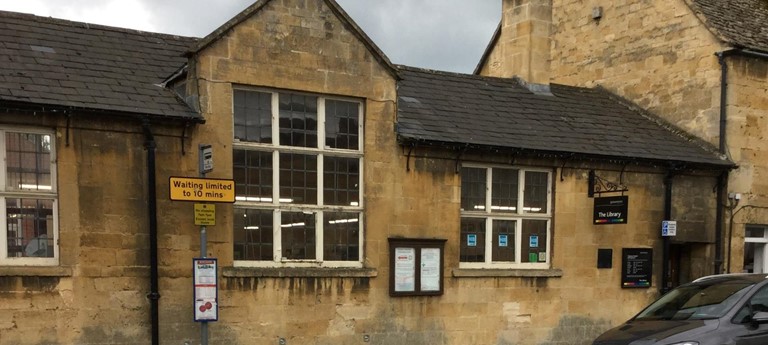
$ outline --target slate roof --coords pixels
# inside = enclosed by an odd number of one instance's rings
[[[433,71],[400,66],[400,81],[398,89],[398,109],[397,132],[399,140],[404,143],[418,142],[456,147],[468,146],[480,149],[507,149],[540,154],[572,154],[599,159],[680,164],[718,169],[733,167],[733,163],[721,156],[713,146],[688,136],[684,132],[641,110],[603,89],[591,89],[551,84],[551,95],[535,94],[518,79],[498,78]]]
[[[192,38],[152,33],[90,24],[4,11],[0,11],[0,103],[28,104],[81,109],[108,114],[148,115],[169,118],[203,120],[200,116],[177,97],[173,92],[158,85],[187,62],[183,54],[197,39]]]
[[[710,29],[724,41],[739,48],[744,48],[768,52],[768,0],[687,0],[692,8]]]

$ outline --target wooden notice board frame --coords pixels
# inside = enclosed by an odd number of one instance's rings
[[[389,282],[390,287],[389,291],[391,297],[414,296],[438,296],[444,293],[444,281],[443,277],[444,265],[444,253],[445,239],[423,239],[389,238],[390,265]]]

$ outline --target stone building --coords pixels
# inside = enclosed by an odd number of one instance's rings
[[[686,278],[710,274],[716,253],[719,193],[725,189],[722,176],[735,165],[714,147],[611,91],[609,86],[591,88],[543,82],[528,75],[492,77],[450,73],[393,65],[334,0],[259,0],[203,39],[177,37],[0,11],[0,143],[4,156],[0,197],[6,213],[0,247],[0,344],[194,344],[200,342],[203,319],[211,344],[581,344],[656,298],[671,266],[663,265],[675,242],[660,238],[663,220],[677,220],[677,233],[691,249],[679,258]],[[200,146],[211,148],[214,168],[200,181],[201,170]],[[217,272],[198,280],[211,266],[192,265],[202,255],[216,259]],[[213,281],[218,289],[209,307],[196,301]],[[190,196],[225,193],[230,181],[235,188],[233,200]],[[196,208],[215,207],[213,219],[196,219]]]
[[[723,177],[721,194],[717,209],[719,222],[715,241],[694,241],[715,244],[716,255],[711,272],[764,272],[768,270],[765,230],[768,219],[768,202],[764,180],[767,162],[763,131],[768,119],[768,40],[768,2],[761,0],[719,1],[715,0],[629,1],[601,2],[597,1],[526,0],[522,1],[503,0],[503,20],[476,72],[480,74],[501,76],[520,75],[538,83],[554,82],[586,86],[599,85],[629,100],[719,148],[720,152],[728,156],[739,167]],[[687,256],[693,244],[689,239],[678,239],[671,244],[672,258]],[[673,275],[669,281],[685,281],[693,277]],[[685,260],[675,260],[674,266]],[[682,215],[673,214],[679,220]]]

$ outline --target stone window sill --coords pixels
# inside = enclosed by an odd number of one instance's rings
[[[222,276],[226,278],[248,278],[252,277],[265,278],[369,278],[377,276],[377,270],[368,268],[329,268],[307,267],[287,267],[275,268],[253,267],[222,267]]]
[[[72,277],[72,267],[52,266],[0,266],[0,276],[32,277]]]
[[[452,272],[453,277],[460,278],[472,278],[495,277],[508,277],[512,278],[516,277],[549,278],[560,278],[563,274],[562,270],[558,269],[477,269],[474,268],[470,269],[453,269]]]

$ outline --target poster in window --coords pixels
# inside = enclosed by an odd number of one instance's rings
[[[467,246],[472,247],[478,246],[477,245],[477,235],[475,234],[468,234],[467,237]]]
[[[415,291],[415,248],[395,248],[395,292],[411,292]]]
[[[440,291],[440,248],[421,248],[421,291]]]
[[[507,247],[508,245],[508,235],[504,234],[500,234],[499,237],[499,247]]]

